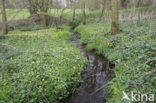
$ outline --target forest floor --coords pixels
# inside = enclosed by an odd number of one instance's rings
[[[46,27],[38,25],[33,27],[22,27],[21,29],[10,31],[7,36],[0,36],[0,103],[5,103],[26,102],[31,103],[42,102],[49,102],[47,101],[56,102],[61,101],[68,97],[72,93],[74,93],[77,87],[82,81],[81,75],[88,64],[87,60],[81,51],[77,48],[71,44],[71,38],[75,37],[70,31],[68,24],[58,25],[63,29],[57,29],[54,27]],[[107,90],[107,99],[109,103],[125,102],[127,101],[121,101],[123,95],[123,91],[130,93],[133,91],[139,93],[156,94],[156,77],[154,73],[144,82],[146,75],[152,72],[156,67],[156,28],[156,21],[154,13],[150,13],[153,16],[147,16],[149,13],[143,17],[143,20],[135,20],[137,16],[132,19],[134,13],[133,13],[131,9],[127,9],[119,11],[125,14],[119,18],[124,18],[124,15],[130,14],[130,17],[126,17],[126,19],[120,19],[120,33],[116,35],[112,35],[110,31],[110,25],[109,20],[110,12],[106,13],[106,18],[100,22],[98,22],[100,14],[100,12],[93,12],[91,13],[87,12],[87,25],[79,25],[79,21],[81,18],[79,11],[77,15],[78,16],[77,21],[71,22],[69,24],[71,26],[75,26],[74,32],[80,33],[80,44],[85,46],[86,51],[90,51],[108,58],[110,61],[115,63],[115,67],[114,71],[116,77],[110,81]],[[22,17],[15,14],[18,18],[16,20],[29,17],[27,11],[23,10],[24,16]],[[135,10],[138,12],[143,11],[148,8],[139,8]],[[70,19],[72,13],[65,15],[65,19]],[[8,12],[12,12],[9,9]],[[142,13],[143,16],[146,13]]]

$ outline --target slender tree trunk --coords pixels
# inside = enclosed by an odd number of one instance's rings
[[[59,8],[56,8],[57,12],[57,16],[59,13]]]
[[[101,14],[99,20],[100,21],[101,21],[105,11],[105,1],[103,0],[102,3],[103,1],[102,6]]]
[[[123,9],[127,7],[127,2],[126,4],[127,0],[120,0],[121,6]]]
[[[64,10],[67,8],[63,8],[61,12],[60,19],[60,23],[62,21],[64,14]]]
[[[76,5],[75,1],[73,1],[73,22],[75,19],[75,15]]]
[[[118,6],[118,0],[111,0],[111,9],[112,9],[111,13],[112,11],[111,16],[111,29],[113,34],[115,34],[119,33],[119,19]]]
[[[7,34],[8,32],[8,27],[6,14],[5,7],[5,0],[1,0],[1,5],[2,19],[3,27],[2,28],[3,34]]]
[[[31,8],[28,8],[30,15],[32,16],[37,14],[37,10],[35,8],[29,7]]]
[[[48,20],[48,16],[44,14],[40,14],[40,15],[42,22],[43,25],[48,26],[49,25]]]
[[[85,5],[85,1],[83,4],[83,25],[87,24],[86,23],[86,18]]]
[[[99,21],[101,21],[104,14],[104,6],[102,6],[102,9]]]
[[[156,0],[153,0],[152,3],[153,5],[151,6],[155,6],[156,4]]]
[[[138,19],[137,23],[140,23],[141,16],[141,12],[137,12],[138,14]],[[140,7],[141,0],[138,0],[137,5],[137,7]]]
[[[140,7],[141,0],[138,0],[137,5],[137,7]]]
[[[48,26],[49,24],[48,15],[43,13],[47,13],[48,11],[49,10],[44,10],[40,9],[40,11],[44,14],[40,14],[40,17],[43,25]]]

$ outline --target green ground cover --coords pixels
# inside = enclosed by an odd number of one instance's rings
[[[135,87],[143,81],[145,75],[150,72],[156,68],[156,53],[155,55],[156,47],[156,28],[156,21],[155,19],[153,20],[145,20],[141,21],[138,23],[137,21],[131,22],[124,22],[120,24],[120,25],[122,32],[116,35],[112,35],[110,32],[110,24],[96,23],[91,23],[85,26],[81,25],[76,28],[74,32],[78,32],[81,34],[81,38],[80,43],[84,45],[86,45],[86,49],[90,51],[94,50],[96,53],[101,54],[105,56],[110,60],[115,62],[116,66],[114,71],[115,71],[116,76],[109,84],[108,88],[108,92],[110,92],[110,96],[107,97],[109,102],[110,103],[120,103],[123,95],[122,91],[129,93],[132,91],[143,93],[155,94],[156,92],[156,87],[155,89],[156,81],[156,76],[154,75],[148,79],[145,83],[137,88]],[[127,101],[121,101],[124,103]]]
[[[9,35],[5,37],[0,37],[0,103],[24,103],[22,102],[28,103],[45,102],[49,101],[52,102],[56,102],[65,98],[69,96],[70,93],[74,91],[76,87],[81,81],[81,77],[80,75],[85,67],[86,63],[86,60],[80,51],[74,47],[70,45],[70,40],[73,36],[69,31],[69,27],[63,27],[66,29],[62,31],[57,30],[54,28],[47,29],[43,26],[36,26],[32,27],[24,27],[19,30],[25,30],[30,29],[35,30],[41,27],[43,30],[27,32],[23,32],[16,30],[9,32]],[[117,35],[111,35],[110,30],[110,24],[106,22],[104,23],[94,23],[91,18],[96,19],[100,17],[100,11],[88,12],[90,11],[86,10],[87,18],[87,25],[83,26],[83,25],[78,26],[75,31],[81,33],[81,38],[80,42],[82,45],[86,45],[86,49],[90,51],[94,50],[96,53],[101,54],[105,56],[110,60],[115,62],[116,64],[115,72],[116,76],[110,83],[108,90],[111,96],[107,96],[110,103],[114,103],[121,102],[122,95],[122,91],[130,92],[131,90],[136,91],[152,93],[156,94],[155,84],[156,86],[156,78],[154,75],[145,83],[137,89],[134,87],[142,81],[144,76],[151,71],[156,68],[156,53],[155,55],[156,47],[155,37],[156,31],[156,20],[146,20],[139,22],[135,21],[131,22],[124,22],[120,24],[122,32]],[[25,19],[29,17],[30,15],[27,10],[19,10],[7,9],[7,16],[9,21],[14,20]],[[142,11],[148,9],[149,11],[149,7],[143,7],[141,8],[120,10],[121,13],[131,13],[135,11]],[[72,10],[66,9],[64,15],[67,20],[72,20]],[[52,10],[48,14],[58,17],[61,13],[61,9],[56,16],[56,11]],[[77,14],[78,24],[81,19],[81,10],[77,10],[76,16]],[[151,7],[152,11],[156,9],[155,7]],[[108,16],[111,13],[108,11]]]
[[[1,37],[0,42],[0,103],[45,103],[49,102],[53,103],[53,102],[57,103],[57,101],[61,100],[69,96],[69,94],[73,92],[77,86],[81,81],[81,74],[84,69],[86,64],[86,60],[82,53],[75,47],[71,46],[70,39],[74,36],[67,30],[59,31],[54,28],[49,28],[51,29],[47,29],[36,31],[27,32],[13,31],[11,32],[4,38]],[[67,28],[69,27],[64,27]]]

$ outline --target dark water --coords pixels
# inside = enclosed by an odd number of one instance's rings
[[[76,93],[71,95],[71,97],[64,103],[107,103],[107,102],[104,97],[105,97],[106,93],[106,88],[108,81],[112,79],[114,76],[114,74],[112,70],[114,67],[114,65],[110,65],[110,63],[107,59],[102,56],[99,56],[95,54],[90,52],[86,52],[84,48],[83,50],[83,47],[79,45],[79,41],[80,37],[78,34],[75,34],[75,38],[72,39],[72,44],[74,45],[82,51],[87,58],[89,62],[89,63],[83,75],[84,81],[79,87],[76,92]]]

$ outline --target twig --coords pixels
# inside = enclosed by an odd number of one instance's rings
[[[90,94],[93,95],[99,91],[107,86],[107,84],[105,84],[105,85],[97,89],[95,92],[94,92]]]

